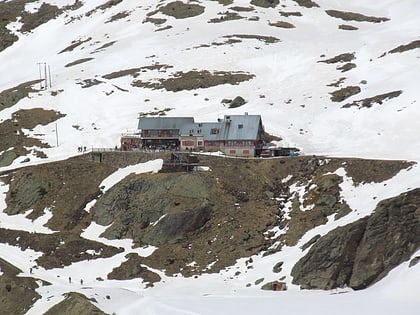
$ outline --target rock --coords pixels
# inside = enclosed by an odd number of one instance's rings
[[[211,209],[209,203],[205,203],[199,208],[187,211],[179,211],[168,214],[162,219],[148,232],[144,235],[143,240],[145,243],[157,246],[161,244],[170,244],[175,243],[183,239],[186,235],[199,229],[210,219]]]
[[[230,102],[229,108],[236,108],[241,106],[245,104],[247,102],[240,96],[236,96],[238,97],[235,97],[231,103]]]
[[[82,314],[95,314],[97,315],[102,314],[106,314],[103,312],[89,301],[88,298],[79,293],[71,292],[65,294],[65,299],[61,302],[55,305],[51,308],[45,313],[46,315],[61,314],[65,315]]]
[[[287,286],[285,282],[273,281],[274,282],[269,282],[265,284],[260,288],[263,290],[282,291],[283,291],[287,290]]]
[[[281,272],[283,263],[282,261],[277,263],[276,263],[274,267],[273,265],[273,272],[276,273],[277,273]]]
[[[409,264],[409,266],[410,268],[416,265],[417,265],[418,262],[420,262],[420,256],[417,256],[411,260]]]
[[[180,174],[156,174],[152,177],[139,175],[127,178],[113,187],[100,198],[91,210],[94,220],[100,225],[112,225],[104,232],[104,236],[115,239],[127,237],[131,237],[137,242],[143,242],[148,239],[154,244],[171,243],[176,242],[184,237],[185,233],[189,233],[200,227],[208,220],[211,207],[207,200],[209,199],[208,185],[202,177],[187,173]],[[151,222],[156,224],[151,226]]]
[[[301,246],[302,251],[304,251],[318,241],[321,236],[322,235],[318,234],[316,235],[309,240],[308,242]]]
[[[363,289],[378,281],[387,275],[389,271],[410,258],[420,247],[420,240],[418,236],[420,232],[420,188],[381,202],[377,207],[373,214],[346,226],[337,228],[321,238],[297,264],[292,268],[293,283],[298,284],[305,289],[331,289],[345,286],[349,286],[354,289]]]

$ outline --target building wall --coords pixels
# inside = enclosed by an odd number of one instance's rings
[[[181,136],[180,139],[180,149],[182,150],[191,149],[204,149],[204,144],[203,137],[201,136]]]
[[[243,146],[239,147],[225,147],[221,148],[221,150],[224,154],[229,156],[246,157],[254,157],[255,155],[255,148],[252,146],[247,147]]]

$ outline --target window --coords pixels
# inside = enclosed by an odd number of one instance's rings
[[[182,146],[189,147],[195,146],[195,142],[192,140],[183,140],[182,142]]]
[[[211,134],[219,134],[219,128],[211,128],[210,133]]]
[[[200,141],[200,139],[197,143],[198,146],[203,146],[203,141]]]
[[[233,154],[231,155],[236,154],[236,150],[235,149],[231,149],[230,151],[229,149],[229,154]]]
[[[241,129],[243,128],[243,124],[238,124],[238,128]]]

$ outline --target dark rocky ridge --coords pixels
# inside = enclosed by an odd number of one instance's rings
[[[354,289],[363,289],[380,280],[387,275],[390,270],[407,260],[420,248],[420,189],[416,189],[390,199],[380,202],[373,214],[346,226],[340,227],[320,238],[307,254],[292,269],[293,283],[298,284],[303,288],[308,289],[316,288],[323,289],[331,289],[348,286]]]

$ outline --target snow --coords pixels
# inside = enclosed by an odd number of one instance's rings
[[[103,181],[100,185],[104,193],[121,180],[131,174],[139,174],[149,172],[153,173],[157,173],[162,167],[163,163],[163,159],[158,159],[156,160],[152,160],[147,162],[125,167],[120,169],[109,176],[105,179]]]
[[[260,114],[267,132],[281,137],[280,145],[296,146],[305,153],[335,157],[352,157],[420,161],[420,113],[418,106],[420,73],[416,67],[420,54],[418,49],[396,54],[386,53],[392,49],[418,39],[420,3],[416,0],[371,2],[359,0],[348,2],[318,0],[319,8],[301,8],[292,0],[282,1],[281,11],[300,11],[303,17],[279,17],[278,9],[256,7],[254,12],[239,12],[242,17],[260,16],[260,22],[241,20],[218,23],[206,22],[228,9],[215,1],[201,1],[207,8],[201,16],[178,20],[159,13],[152,17],[165,17],[173,28],[158,32],[152,23],[144,23],[148,10],[156,8],[156,1],[124,1],[104,11],[97,12],[87,17],[85,13],[106,2],[102,0],[89,0],[79,9],[56,18],[26,34],[19,34],[20,20],[6,26],[20,37],[19,41],[0,53],[0,73],[8,73],[0,78],[0,91],[39,78],[37,62],[46,62],[51,68],[52,88],[32,93],[12,107],[0,111],[0,122],[9,118],[17,110],[38,107],[60,111],[67,115],[53,123],[23,132],[49,144],[51,148],[43,150],[49,158],[41,159],[29,154],[30,162],[21,163],[27,157],[21,157],[8,167],[0,167],[0,172],[65,159],[77,155],[78,146],[112,148],[119,143],[120,133],[136,127],[138,113],[170,108],[169,116],[192,116],[198,121],[212,121],[226,114]],[[168,277],[158,270],[163,280],[145,291],[141,278],[128,281],[100,280],[126,260],[125,255],[133,252],[145,257],[152,254],[154,247],[134,248],[131,240],[108,240],[99,236],[107,228],[93,223],[82,232],[82,237],[122,248],[124,252],[113,257],[75,263],[70,266],[49,270],[36,267],[33,274],[28,274],[40,253],[0,243],[0,256],[22,270],[21,276],[30,276],[53,283],[37,290],[43,297],[26,314],[40,314],[63,299],[62,293],[75,291],[96,299],[98,307],[109,313],[124,314],[144,313],[149,314],[252,314],[287,312],[294,314],[375,314],[416,313],[420,306],[416,280],[420,278],[420,264],[408,269],[408,262],[397,267],[384,279],[366,290],[355,292],[348,289],[332,291],[301,291],[291,284],[290,270],[295,262],[305,254],[299,247],[317,234],[324,235],[338,226],[347,224],[371,213],[378,202],[420,186],[420,168],[417,164],[384,182],[355,184],[342,167],[334,173],[344,177],[341,196],[354,211],[336,222],[331,218],[327,223],[306,233],[296,246],[284,248],[281,252],[265,257],[253,256],[252,269],[248,269],[244,259],[218,274],[205,274],[196,278]],[[166,72],[152,71],[141,72],[139,79],[144,80],[168,77],[171,73],[196,69],[242,71],[255,74],[255,78],[237,85],[224,85],[192,91],[170,92],[132,87],[130,76],[107,81],[101,76],[119,70],[156,64],[174,66]],[[33,221],[26,218],[29,213],[10,216],[5,213],[5,196],[10,187],[0,182],[0,228],[40,233],[54,233],[44,225],[52,216],[50,209],[45,209],[43,216]],[[162,168],[162,160],[155,160],[117,170],[100,184],[104,193],[131,173],[156,173]],[[390,18],[390,21],[376,24],[335,19],[324,13],[328,8]],[[340,108],[346,103],[401,89],[401,96],[369,108]],[[237,44],[195,48],[205,44],[226,42],[224,35],[253,34],[278,37],[281,41],[273,45],[246,38]],[[329,93],[340,88],[328,86],[342,77],[346,78],[340,86],[359,85],[362,92],[341,103],[331,102]],[[336,70],[337,64],[318,63],[342,53],[354,53],[357,67],[345,73]],[[263,277],[265,282],[275,280],[284,275],[289,288],[287,292],[265,292],[253,283]],[[219,102],[238,95],[248,101],[242,108],[228,109]],[[269,26],[266,21],[290,20],[297,28],[283,29]],[[130,17],[105,24],[115,13],[131,11]],[[89,88],[82,88],[79,82],[95,78],[104,82]],[[84,40],[92,38],[72,51],[59,53],[76,40]],[[294,184],[291,189],[303,204],[304,188]],[[64,67],[69,63],[88,56],[96,59],[71,67]],[[25,5],[26,12],[34,12],[41,6],[40,1]],[[338,30],[340,23],[358,26],[358,31]],[[274,274],[271,267],[280,261],[284,261],[282,273]],[[233,5],[249,7],[249,0],[235,0]],[[75,1],[45,1],[61,7]],[[292,203],[288,200],[282,209],[287,218]],[[97,52],[98,47],[115,40],[114,45]],[[86,205],[85,211],[89,212],[95,200]],[[285,231],[272,229],[278,236]]]

